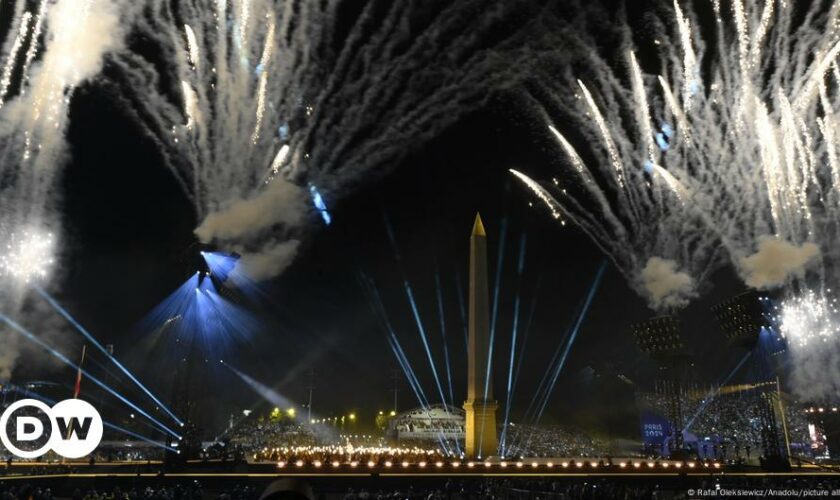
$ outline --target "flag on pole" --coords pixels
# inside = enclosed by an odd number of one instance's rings
[[[77,374],[74,389],[73,399],[78,399],[81,389],[82,373],[82,367],[85,360],[86,352],[86,345],[83,345],[82,353],[80,362],[78,366]]]

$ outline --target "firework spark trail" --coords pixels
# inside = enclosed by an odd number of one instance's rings
[[[52,233],[42,233],[38,231],[24,231],[20,234],[14,233],[10,234],[8,240],[4,246],[0,248],[0,276],[12,278],[12,282],[18,282],[24,284],[29,284],[36,280],[45,278],[54,264],[54,250],[55,242]]]
[[[3,70],[2,77],[0,80],[0,109],[4,103],[4,97],[8,91],[19,50],[21,49],[28,30],[31,19],[31,13],[26,11],[21,19],[19,29],[14,41]]]
[[[59,200],[56,183],[58,170],[66,156],[65,139],[68,106],[75,87],[98,72],[104,55],[120,46],[122,34],[117,22],[119,15],[130,18],[135,10],[128,4],[117,14],[119,0],[67,0],[32,2],[20,1],[10,2],[11,28],[3,46],[0,83],[0,215],[0,245],[5,272],[18,277],[0,291],[0,301],[4,313],[18,316],[26,285],[31,279],[47,277],[45,272],[30,273],[32,264],[53,262],[60,238],[56,210]],[[25,234],[49,234],[51,242],[48,246],[28,247],[35,252],[27,256],[7,249]],[[0,378],[5,378],[17,354],[16,338],[6,330],[0,337],[4,346],[0,362]]]
[[[716,34],[708,41],[698,28],[697,13],[674,2],[671,11],[662,6],[652,16],[652,41],[659,58],[657,74],[648,74],[637,57],[632,29],[622,14],[604,16],[596,7],[579,9],[555,31],[566,45],[575,48],[580,60],[560,73],[537,78],[532,93],[535,113],[546,121],[570,174],[551,184],[537,181],[522,172],[512,172],[547,205],[553,216],[576,223],[606,252],[636,290],[656,309],[682,306],[695,295],[704,278],[728,258],[749,285],[770,289],[806,278],[809,271],[824,283],[825,273],[840,270],[835,255],[824,255],[837,244],[840,209],[837,117],[840,77],[836,59],[840,53],[839,3],[804,5],[772,0],[763,3],[735,1],[725,7],[714,5]],[[626,54],[626,66],[617,65],[593,48],[604,33]],[[658,258],[665,273],[652,281],[642,275]],[[574,138],[553,126],[559,118],[575,123]],[[796,267],[782,262],[780,248],[795,257]],[[700,60],[710,60],[708,68],[701,67]]]
[[[789,296],[770,308],[771,316],[787,343],[791,362],[789,381],[798,395],[807,398],[832,398],[840,396],[840,344],[840,310],[830,288],[822,292],[808,290],[796,295]]]
[[[285,3],[263,0],[177,3],[164,0],[148,0],[148,6],[132,26],[136,33],[160,48],[165,64],[145,58],[140,50],[125,50],[114,61],[109,76],[136,119],[153,139],[198,213],[200,239],[219,243],[241,254],[243,267],[260,258],[277,262],[253,271],[260,278],[281,272],[296,251],[300,229],[314,217],[305,186],[315,185],[328,201],[340,197],[375,171],[377,177],[465,114],[480,107],[497,92],[511,88],[528,73],[522,69],[530,63],[523,42],[528,25],[535,23],[532,5],[520,0],[490,4],[479,0],[453,3],[396,1],[388,4],[371,0],[355,6],[348,18],[344,1]],[[173,82],[181,88],[166,88],[166,82]]]

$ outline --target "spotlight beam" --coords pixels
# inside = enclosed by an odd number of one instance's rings
[[[81,372],[84,376],[109,393],[117,398],[131,408],[157,425],[159,429],[169,434],[177,439],[182,439],[179,435],[170,429],[165,425],[150,415],[145,411],[118,393],[113,389],[73,362],[65,356],[48,345],[20,325],[3,314],[0,314],[0,321],[4,322],[13,329],[29,340],[35,343],[46,350],[53,356],[72,368]]]
[[[410,364],[396,336],[392,333],[389,338],[389,343],[408,381],[411,388],[424,411],[429,412],[431,406]],[[442,431],[438,432],[438,441],[440,445],[447,453],[452,453],[448,447]]]
[[[527,237],[524,232],[520,240],[517,270],[516,291],[510,350],[508,378],[507,379],[507,393],[502,431],[499,443],[500,456],[505,456],[505,444],[509,422],[513,395],[513,387],[514,367],[520,314],[521,294],[521,284],[525,261]]]
[[[396,259],[402,273],[404,287],[423,346],[428,359],[440,398],[442,404],[446,405],[446,400],[440,379],[423,324],[413,293],[411,285],[406,275],[402,264],[401,257],[394,233],[387,216],[383,213],[386,229],[390,242],[395,253]]]
[[[540,420],[542,411],[535,413],[537,408],[544,408],[553,390],[552,380],[556,383],[553,373],[559,375],[559,371],[554,367],[559,366],[562,370],[562,365],[561,361],[564,350],[567,354],[572,340],[570,337],[574,329],[574,325],[569,325],[550,362],[527,408],[523,419],[536,423]],[[606,262],[603,262],[596,273],[585,299],[579,307],[577,315],[578,320],[585,315],[589,298],[594,296],[594,292],[598,287],[604,271],[606,267]],[[526,447],[530,442],[533,431],[526,440]],[[563,350],[565,344],[568,348]],[[578,324],[577,320],[574,324]]]
[[[469,350],[468,327],[468,321],[467,321],[465,305],[463,289],[459,272],[456,271],[455,276],[456,287],[459,309],[463,328],[465,352]]]
[[[179,425],[183,425],[183,422],[162,402],[148,389],[121,363],[113,356],[108,351],[105,347],[76,320],[55,300],[40,287],[37,285],[33,285],[34,289],[58,312],[101,352],[110,360],[151,399],[160,408],[166,413]]]
[[[111,423],[103,419],[103,425],[108,428],[164,449],[173,452],[178,453],[177,449],[165,445],[149,438],[133,432]],[[52,406],[58,402],[28,389],[21,390],[17,387],[13,387],[13,390],[27,397],[32,397]]]
[[[374,312],[380,320],[384,329],[388,335],[389,344],[414,394],[422,408],[426,411],[430,408],[430,404],[414,371],[402,348],[390,322],[379,293],[374,283],[366,276],[362,273],[361,280],[362,284],[368,293]],[[438,440],[441,448],[449,452],[444,435],[441,430],[438,434]]]
[[[555,369],[553,377],[546,393],[546,397],[543,401],[541,409],[537,416],[537,423],[541,419],[558,379],[573,344],[579,332],[580,328],[588,314],[590,307],[602,280],[605,271],[607,267],[607,262],[603,261],[599,267],[594,280],[588,292],[583,308],[577,318],[569,340],[566,344],[559,362]]]
[[[444,304],[439,271],[436,266],[435,280],[437,292],[438,305],[440,320],[440,329],[442,340],[449,393],[450,404],[454,406],[454,393],[452,380],[451,367],[446,330],[444,308]]]
[[[513,384],[514,390],[517,385],[523,362],[525,349],[529,338],[538,301],[539,293],[542,281],[542,274],[537,278],[537,283],[534,290],[533,296],[524,329],[523,339],[521,345],[518,358],[516,370],[514,377]]]
[[[693,424],[696,419],[714,400],[720,392],[723,386],[725,386],[738,371],[752,354],[752,351],[747,351],[746,353],[733,369],[721,383],[707,395],[704,402],[697,410],[684,426],[683,431],[687,432]]]
[[[498,302],[499,302],[501,278],[504,259],[507,228],[507,219],[506,217],[501,220],[499,250],[497,260],[496,272],[493,297],[493,301],[487,357],[485,381],[483,398],[486,401],[489,395],[490,379],[494,347],[495,332],[498,314]],[[483,442],[484,426],[485,420],[482,420],[482,425],[479,438],[479,442]]]

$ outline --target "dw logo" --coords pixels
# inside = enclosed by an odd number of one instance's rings
[[[93,452],[100,443],[103,433],[103,422],[97,410],[87,402],[76,399],[70,399],[59,402],[51,408],[43,402],[32,399],[25,399],[12,403],[0,417],[0,441],[15,456],[26,459],[35,458],[45,454],[50,450],[66,458],[80,458]]]

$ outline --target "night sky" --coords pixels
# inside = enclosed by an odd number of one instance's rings
[[[244,305],[260,319],[260,330],[248,341],[226,346],[225,361],[299,403],[305,403],[310,368],[316,371],[314,412],[327,415],[352,409],[367,414],[392,408],[392,371],[398,366],[359,279],[363,273],[375,282],[398,336],[432,403],[440,402],[403,285],[403,275],[411,283],[439,372],[446,379],[435,286],[436,269],[443,285],[446,330],[456,403],[460,405],[466,393],[465,335],[457,297],[457,278],[465,285],[470,232],[476,212],[480,212],[488,232],[492,295],[503,219],[507,224],[494,362],[496,398],[504,401],[517,280],[517,255],[522,235],[528,237],[521,286],[521,323],[537,301],[514,398],[514,421],[528,404],[548,362],[572,322],[604,255],[582,232],[569,225],[562,227],[506,170],[514,167],[542,179],[562,168],[561,151],[533,118],[521,113],[514,90],[497,96],[483,111],[470,115],[386,173],[338,199],[326,199],[334,221],[328,227],[315,218],[295,263],[280,277],[262,284],[263,298]],[[80,88],[73,99],[69,132],[70,154],[63,181],[63,250],[52,288],[57,298],[102,342],[115,344],[116,354],[167,401],[170,397],[173,366],[163,366],[148,347],[148,333],[137,327],[145,314],[194,273],[195,213],[153,146],[95,81]],[[591,389],[595,377],[621,374],[644,387],[650,387],[656,369],[634,346],[628,325],[654,315],[610,264],[560,376],[545,421],[573,420],[593,407],[608,408]],[[713,383],[738,360],[726,348],[708,307],[741,290],[731,272],[725,269],[710,280],[714,286],[682,313],[687,342],[696,359],[699,381]],[[204,404],[224,421],[229,413],[258,403],[260,397],[212,359],[203,368]],[[72,380],[72,371],[25,363],[16,372],[17,380],[45,377]],[[406,382],[400,378],[400,410],[418,405]],[[386,219],[392,224],[401,256],[399,261],[387,238]]]

